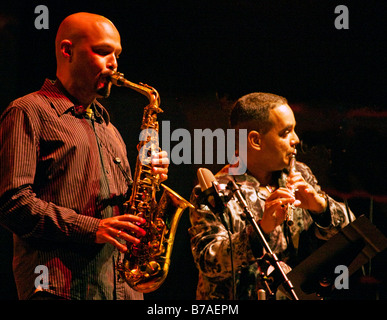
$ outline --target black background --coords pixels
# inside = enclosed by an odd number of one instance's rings
[[[192,133],[194,129],[215,128],[227,128],[227,116],[233,101],[242,95],[255,91],[272,92],[286,97],[295,113],[297,122],[297,131],[302,141],[298,158],[310,166],[325,190],[339,201],[346,199],[356,215],[366,214],[381,231],[387,231],[387,201],[385,145],[387,112],[385,83],[386,57],[385,29],[386,7],[385,1],[184,1],[3,1],[0,10],[0,112],[14,99],[39,89],[45,78],[55,79],[54,39],[58,25],[68,14],[84,11],[101,14],[112,20],[121,34],[123,51],[119,60],[119,69],[130,81],[148,83],[159,91],[164,111],[158,121],[170,121],[171,129],[186,128]],[[197,275],[190,251],[187,230],[189,226],[188,212],[184,213],[179,224],[169,276],[161,288],[153,293],[145,295],[146,299],[194,299]],[[137,154],[136,147],[143,108],[147,102],[144,97],[125,88],[113,88],[111,97],[101,102],[108,108],[113,122],[119,129],[128,147],[129,159],[133,165]],[[196,169],[205,166],[216,172],[223,164],[217,163],[212,165],[196,164],[171,165],[167,184],[187,199],[196,181]],[[12,246],[11,233],[1,228],[0,265],[0,299],[16,299],[11,270]],[[377,297],[386,298],[385,253],[373,260],[371,276],[380,284],[375,287],[356,279],[348,298],[366,297],[373,299]],[[49,30],[38,30],[34,27],[35,7],[42,4],[49,8]],[[343,4],[349,8],[349,30],[336,30],[334,23],[337,16],[334,11],[337,6]]]

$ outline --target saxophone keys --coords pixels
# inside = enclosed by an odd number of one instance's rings
[[[165,225],[164,221],[162,219],[158,218],[155,222],[155,226],[158,232],[160,232],[164,229]]]
[[[155,261],[150,261],[147,265],[146,272],[151,276],[158,274],[161,269],[160,264]]]
[[[129,271],[125,271],[125,279],[129,280],[131,283],[135,283],[141,280],[142,278],[143,273],[138,269],[133,269]]]
[[[156,240],[154,240],[149,243],[149,249],[151,253],[151,255],[157,255],[160,251],[160,241]]]

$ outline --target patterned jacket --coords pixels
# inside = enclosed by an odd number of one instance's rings
[[[258,237],[250,224],[243,219],[242,210],[234,198],[227,202],[225,218],[229,217],[227,225],[233,228],[225,227],[218,214],[212,213],[202,200],[200,186],[196,186],[192,192],[191,201],[196,207],[190,211],[191,227],[189,231],[191,239],[191,248],[195,264],[199,271],[199,277],[196,295],[199,300],[212,299],[233,299],[235,294],[235,299],[257,299],[257,291],[261,284],[259,275],[262,270],[261,259],[264,253]],[[271,249],[278,257],[287,272],[310,253],[349,223],[348,213],[353,221],[354,216],[351,212],[347,213],[345,205],[338,202],[326,195],[328,202],[327,210],[322,214],[317,216],[304,209],[297,208],[294,213],[294,223],[290,228],[285,224],[279,225],[266,239]],[[239,186],[255,219],[258,220],[262,217],[266,196],[260,189],[260,183],[248,172],[242,175],[230,176],[226,166],[215,176],[224,189],[230,179],[234,179]],[[315,177],[308,166],[297,161],[296,168],[307,182],[314,187],[317,192],[323,193]],[[232,245],[232,252],[230,248],[230,241]]]

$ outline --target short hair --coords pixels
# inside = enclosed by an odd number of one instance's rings
[[[274,108],[288,103],[287,99],[278,95],[269,93],[255,92],[256,93],[251,93],[241,97],[235,103],[230,114],[230,127],[236,129],[247,129],[248,131],[255,130],[263,134],[267,133],[271,128],[272,124],[270,120],[270,111]]]

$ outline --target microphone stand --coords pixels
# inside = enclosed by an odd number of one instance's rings
[[[294,289],[293,285],[280,265],[278,257],[273,252],[270,247],[260,227],[255,220],[252,213],[249,209],[245,200],[239,188],[233,180],[230,180],[227,186],[236,197],[239,203],[243,210],[246,219],[250,222],[258,236],[262,245],[266,251],[269,257],[272,262],[274,268],[278,271],[281,276],[283,280],[284,286],[291,296],[293,300],[299,300],[299,299]]]

